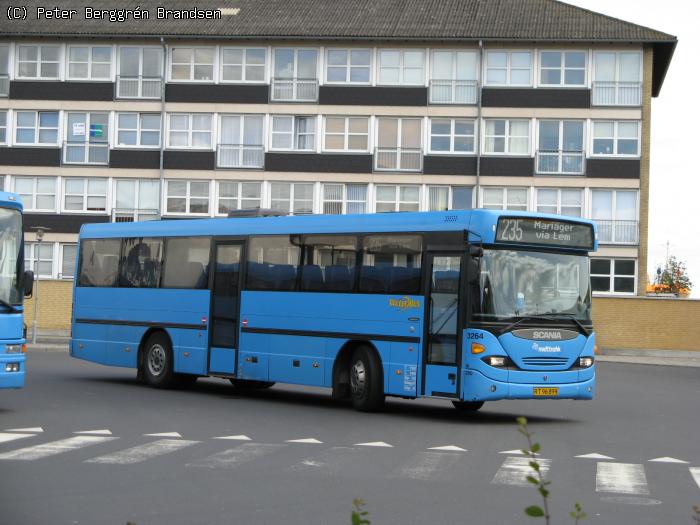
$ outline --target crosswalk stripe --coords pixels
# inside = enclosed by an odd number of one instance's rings
[[[650,494],[643,465],[639,464],[633,464],[606,462],[597,462],[596,487],[596,492],[606,492],[626,494],[646,495]]]
[[[694,480],[700,489],[700,467],[690,467],[689,470]]]
[[[130,464],[139,463],[152,458],[173,452],[201,442],[179,439],[162,439],[149,443],[133,447],[127,449],[86,460],[85,463],[114,464]]]
[[[114,437],[82,435],[56,441],[15,450],[0,454],[0,460],[36,460],[60,454],[85,447],[114,440],[119,438]]]
[[[0,433],[0,443],[10,442],[15,440],[34,436],[35,434],[10,433],[9,433]]]
[[[294,471],[323,471],[327,473],[333,473],[341,471],[347,465],[353,462],[359,449],[351,447],[339,446],[334,446],[315,455],[307,457],[300,462],[291,466],[290,469]]]
[[[508,456],[500,468],[495,475],[491,483],[496,484],[500,484],[520,486],[529,486],[530,484],[526,478],[531,475],[537,477],[530,464],[531,458],[525,457],[520,457]],[[551,463],[551,459],[542,459],[538,458],[537,461],[540,466],[540,471],[545,477],[549,470]]]
[[[6,431],[11,432],[25,432],[38,433],[42,433],[44,428],[40,427],[30,427],[28,428],[20,428],[6,429]]]
[[[233,468],[277,451],[288,445],[282,444],[271,444],[245,443],[237,447],[214,454],[192,463],[189,463],[185,466],[192,467],[223,468]]]
[[[393,473],[392,477],[406,478],[426,481],[436,478],[443,472],[460,460],[464,455],[459,453],[449,452],[420,452],[413,457],[411,461],[401,467]]]

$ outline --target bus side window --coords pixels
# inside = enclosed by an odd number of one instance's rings
[[[421,268],[422,240],[421,235],[369,235],[363,238],[363,248],[362,265],[360,279],[360,292],[369,293],[409,294],[420,294]]]
[[[161,238],[125,238],[123,242],[123,251],[119,283],[120,287],[129,287],[158,288],[160,281],[162,258],[162,248],[163,242]]]
[[[283,236],[272,236],[250,237],[248,251],[248,260],[246,282],[246,289],[253,290],[265,290],[290,291],[296,288],[297,275],[301,251],[300,245],[292,243],[289,235]]]
[[[90,239],[81,241],[80,256],[80,268],[78,282],[78,286],[85,287],[115,287],[117,283],[121,239]]]
[[[201,289],[207,288],[208,283],[211,237],[186,237],[184,238],[168,238],[166,242],[162,284],[162,288]]]
[[[301,272],[301,290],[307,291],[351,292],[354,287],[356,266],[357,244],[357,238],[353,236],[330,235],[306,236],[303,241],[304,247],[304,262]]]

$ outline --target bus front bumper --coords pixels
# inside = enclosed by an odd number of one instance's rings
[[[595,393],[595,374],[593,373],[583,381],[561,383],[551,382],[527,383],[523,382],[511,383],[499,381],[489,378],[477,370],[464,370],[462,389],[462,400],[467,401],[486,401],[506,399],[572,399],[589,400],[593,398]],[[541,389],[556,389],[556,394],[551,390],[538,390]]]
[[[25,376],[25,354],[0,354],[0,388],[21,388],[24,386]]]

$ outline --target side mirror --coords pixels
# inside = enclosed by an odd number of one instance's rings
[[[34,284],[34,274],[32,270],[28,270],[24,272],[23,280],[24,279],[23,285],[25,297],[29,298],[32,296]]]

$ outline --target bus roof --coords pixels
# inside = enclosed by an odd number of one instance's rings
[[[393,232],[469,231],[469,240],[476,243],[495,244],[496,225],[499,217],[524,217],[555,220],[573,223],[594,225],[590,220],[556,215],[504,210],[475,209],[432,212],[413,212],[348,215],[315,215],[243,218],[184,219],[102,224],[83,224],[80,234],[81,238],[157,237],[164,236],[232,236],[287,234],[373,233]]]
[[[0,191],[0,207],[10,207],[15,208],[21,211],[23,210],[23,205],[21,199],[18,194],[8,192]]]

